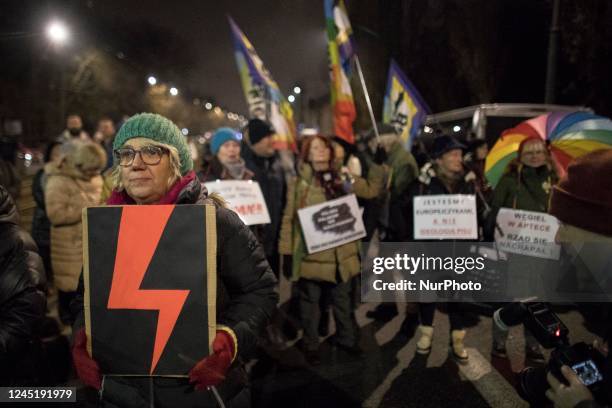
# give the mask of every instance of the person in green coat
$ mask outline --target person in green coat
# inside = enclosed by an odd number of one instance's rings
[[[517,158],[510,162],[504,174],[495,188],[491,205],[492,209],[488,237],[493,238],[493,228],[496,224],[496,217],[501,207],[546,213],[548,210],[552,188],[558,179],[547,148],[545,141],[536,137],[524,139],[519,146]],[[506,343],[508,332],[499,330],[493,324],[493,341],[492,354],[497,357],[503,358],[507,357],[506,348]],[[525,341],[526,357],[535,362],[543,362],[544,360],[538,341],[527,331],[525,331]],[[512,254],[512,260],[508,274],[512,274],[512,270],[521,270],[525,268],[533,268],[535,262],[544,262],[535,258],[521,255]]]

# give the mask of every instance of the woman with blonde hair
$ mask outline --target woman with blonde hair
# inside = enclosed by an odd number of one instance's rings
[[[113,190],[107,205],[210,205],[215,207],[217,238],[216,271],[217,275],[216,334],[212,341],[212,353],[208,348],[201,350],[201,360],[195,363],[186,378],[112,376],[106,377],[103,384],[99,364],[89,355],[84,324],[83,284],[79,285],[78,295],[71,306],[75,313],[73,358],[78,376],[85,384],[100,390],[100,399],[108,406],[209,407],[217,406],[211,395],[199,392],[218,385],[218,395],[230,406],[249,406],[250,398],[243,361],[255,347],[258,338],[274,310],[278,297],[274,290],[276,279],[266,260],[263,249],[249,229],[234,212],[222,206],[220,201],[209,197],[206,189],[196,177],[189,148],[183,135],[175,124],[163,116],[151,113],[142,113],[129,118],[120,129],[113,143],[115,162],[113,173]],[[203,274],[202,270],[192,270],[193,274]]]

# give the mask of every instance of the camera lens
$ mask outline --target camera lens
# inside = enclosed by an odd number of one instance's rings
[[[538,406],[546,401],[545,393],[549,386],[546,379],[547,373],[548,371],[546,367],[528,367],[523,369],[519,375],[517,390],[522,399]]]

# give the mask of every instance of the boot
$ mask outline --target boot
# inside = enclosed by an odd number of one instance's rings
[[[427,354],[431,351],[431,347],[433,334],[433,326],[426,326],[420,325],[419,328],[420,333],[420,337],[417,343],[417,347],[416,351],[420,354]]]
[[[466,332],[465,330],[451,330],[451,346],[452,352],[455,358],[461,363],[467,362],[468,358],[468,354],[465,349],[463,341],[465,336]]]

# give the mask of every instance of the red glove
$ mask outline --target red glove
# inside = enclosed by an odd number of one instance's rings
[[[101,388],[101,380],[100,369],[96,361],[91,358],[87,350],[87,337],[84,329],[80,329],[74,336],[74,344],[72,350],[72,355],[75,368],[78,376],[83,383],[98,390]]]
[[[196,390],[203,390],[210,386],[215,386],[219,384],[225,379],[225,375],[233,360],[235,351],[235,345],[234,338],[228,331],[222,330],[217,330],[215,338],[213,342],[213,354],[198,362],[189,373],[190,383],[194,384]]]

